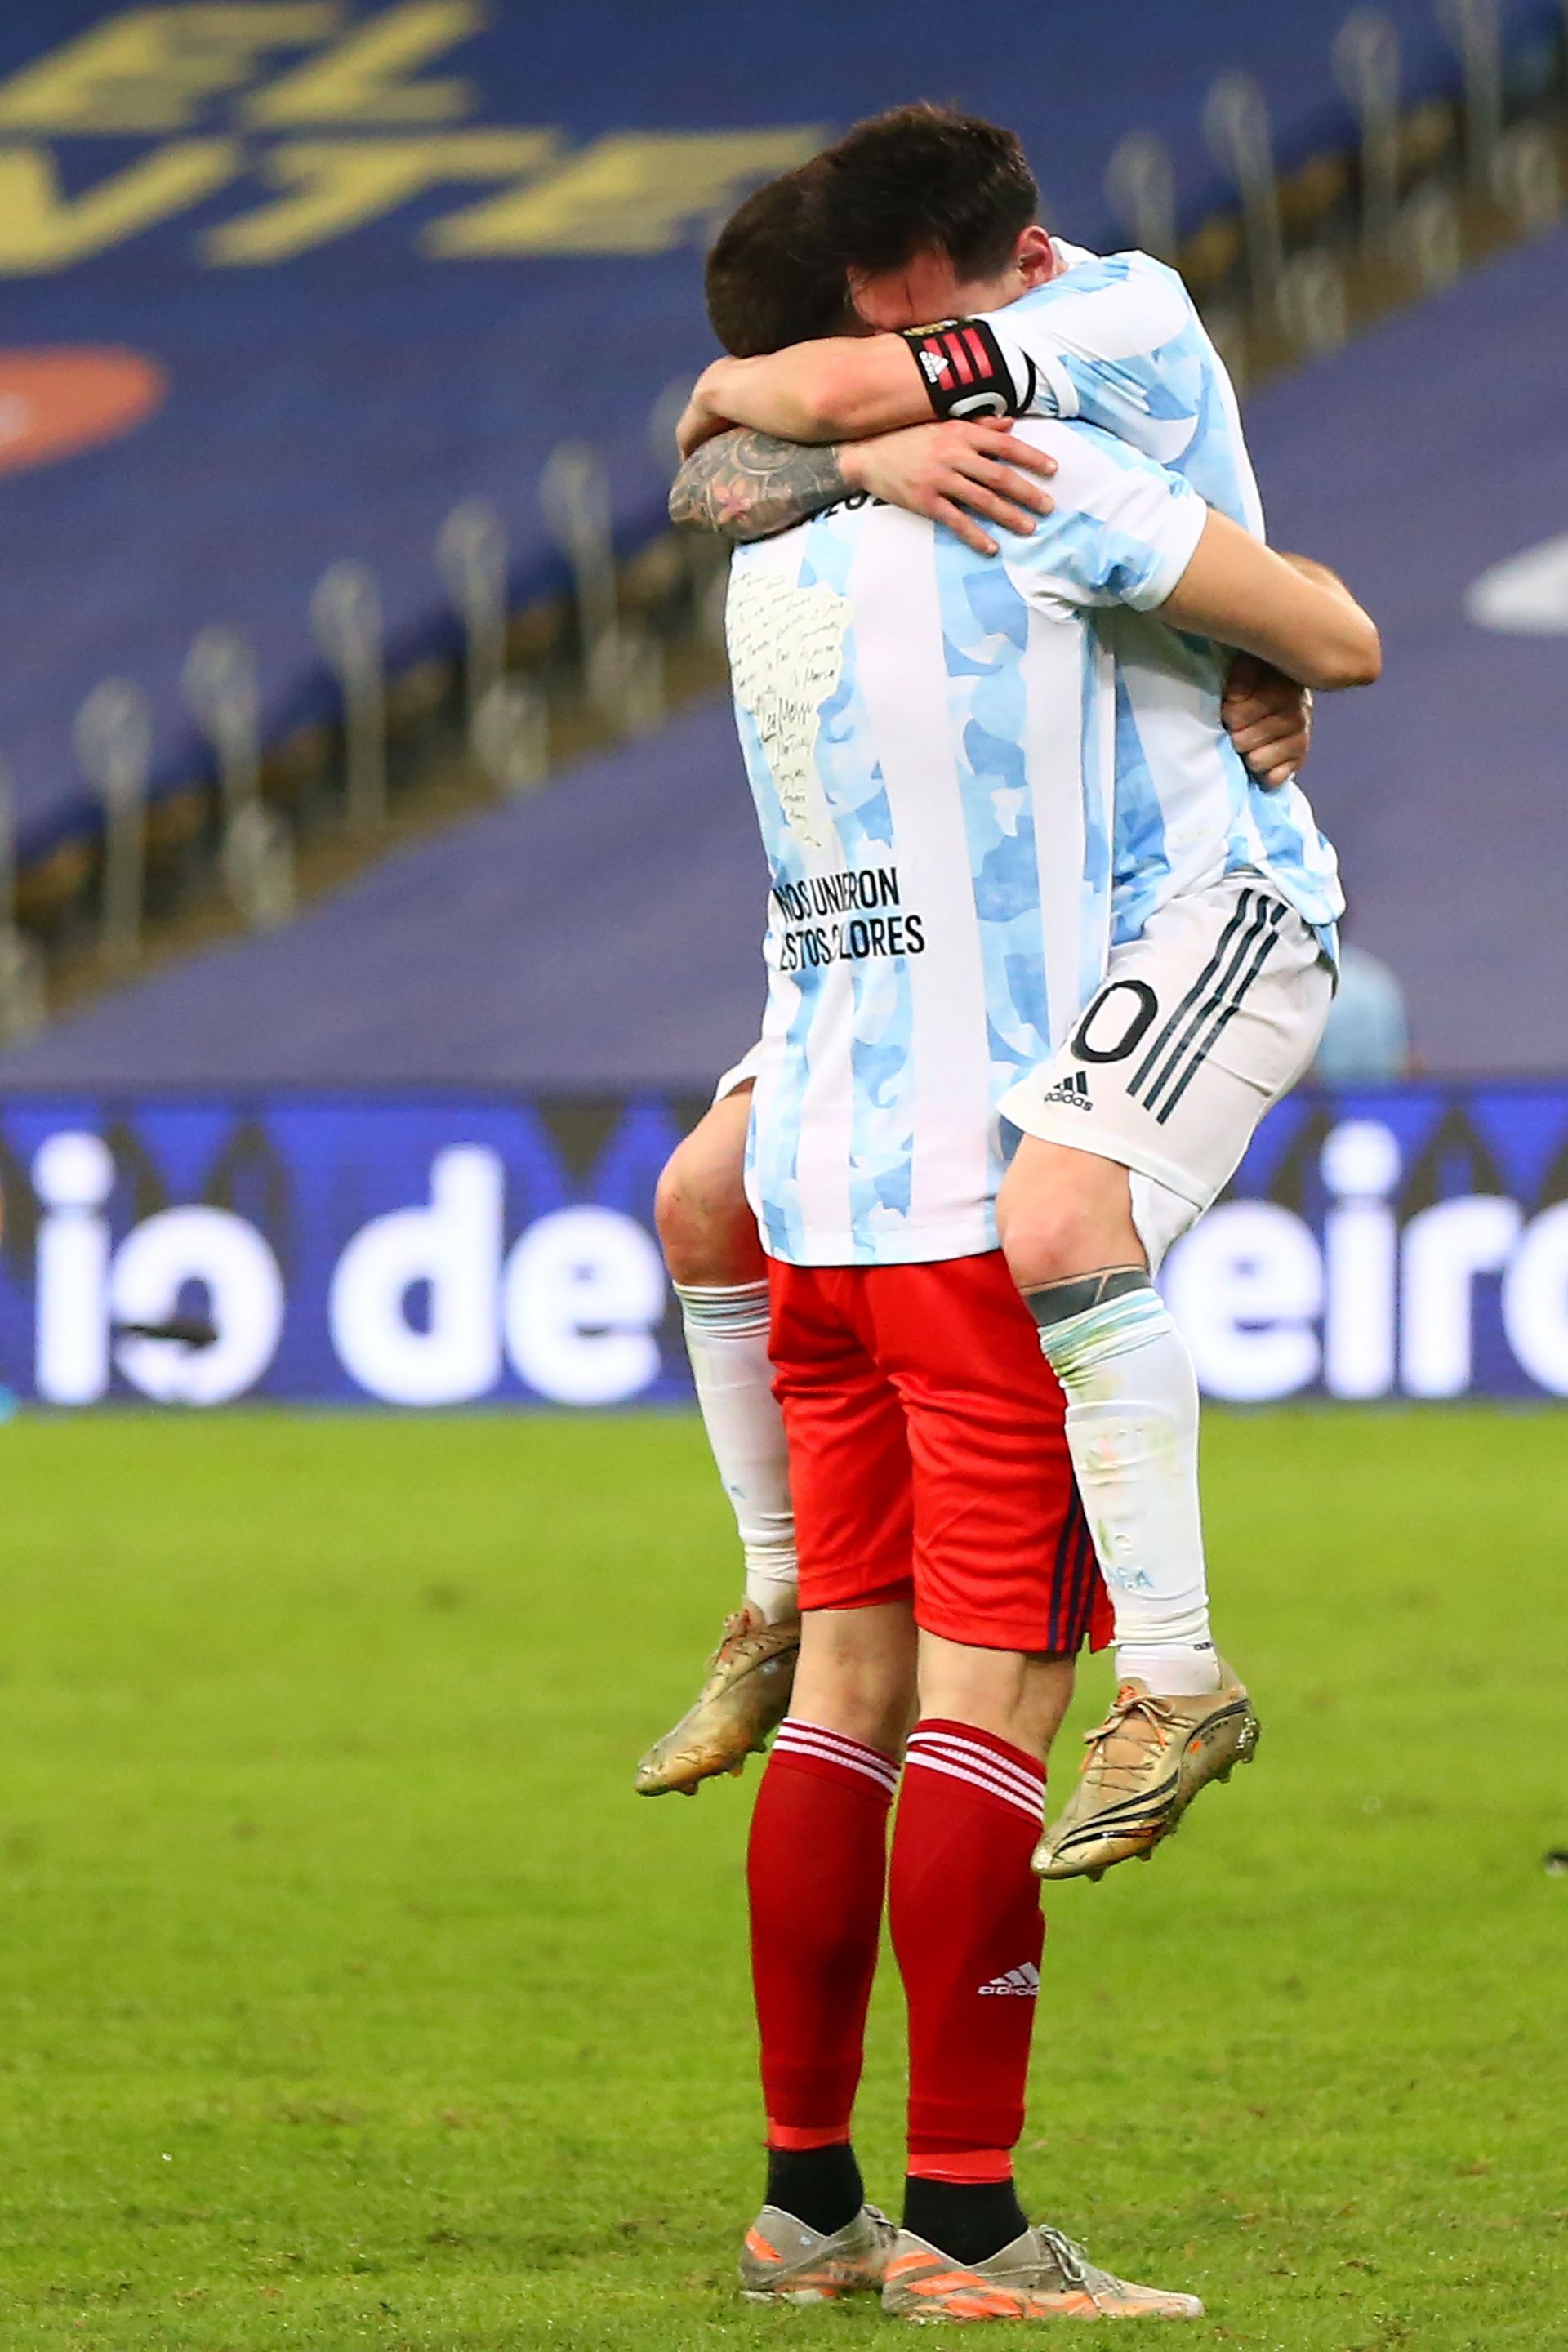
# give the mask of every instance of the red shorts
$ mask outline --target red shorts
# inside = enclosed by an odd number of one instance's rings
[[[852,1608],[911,1598],[919,1626],[969,1646],[1074,1655],[1088,1637],[1098,1649],[1110,1638],[1110,1614],[1065,1443],[1063,1392],[1040,1352],[1036,1329],[998,1252],[941,1263],[880,1267],[800,1267],[771,1260],[773,1359],[788,1440],[804,1609]]]

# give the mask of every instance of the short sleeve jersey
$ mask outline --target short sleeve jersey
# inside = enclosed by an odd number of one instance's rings
[[[727,615],[739,730],[772,875],[765,1051],[754,1097],[748,1183],[770,1253],[798,1265],[908,1263],[994,1248],[994,1202],[1002,1167],[995,1105],[1003,1092],[1059,1044],[1102,973],[1110,942],[1118,740],[1118,660],[1105,627],[1163,603],[1185,570],[1206,516],[1187,482],[1091,427],[1031,421],[1018,428],[1058,457],[1057,511],[993,561],[974,556],[946,530],[877,502],[856,499],[735,556]],[[1217,685],[1212,664],[1206,696],[1190,696],[1183,741],[1217,729]]]
[[[1178,273],[1136,251],[1100,257],[1055,239],[1062,272],[987,320],[1020,379],[1034,387],[1029,414],[1078,419],[1100,427],[1182,476],[1205,503],[1262,538],[1263,512],[1233,384]],[[1132,940],[1168,898],[1243,866],[1264,872],[1334,952],[1333,926],[1343,907],[1335,858],[1298,785],[1266,792],[1221,741],[1194,761],[1184,727],[1173,733],[1168,709],[1173,671],[1200,690],[1215,675],[1213,649],[1128,615],[1110,631],[1119,656],[1117,697],[1118,792],[1113,845],[1113,944]],[[1212,848],[1223,836],[1226,862],[1215,870]],[[1178,736],[1188,756],[1174,756]]]
[[[1101,257],[1053,239],[1063,271],[987,320],[1005,352],[1022,360],[1034,393],[1028,413],[1094,424],[1184,477],[1207,504],[1262,538],[1263,510],[1231,378],[1178,273],[1137,250]]]

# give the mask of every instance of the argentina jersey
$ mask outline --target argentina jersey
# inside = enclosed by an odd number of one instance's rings
[[[1183,475],[1205,501],[1259,538],[1265,537],[1263,509],[1231,379],[1178,273],[1149,256],[1136,251],[1100,257],[1053,238],[1063,271],[987,320],[1005,352],[1028,362],[1037,386],[1029,413],[1091,423]]]
[[[1098,432],[1041,422],[1020,427],[1058,457],[1057,510],[995,560],[975,556],[951,534],[902,511],[858,499],[734,556],[727,624],[738,727],[771,872],[767,1013],[748,1157],[748,1189],[770,1255],[803,1265],[910,1263],[994,1249],[994,1201],[1002,1172],[997,1099],[1060,1043],[1101,977],[1110,943],[1116,756],[1116,661],[1097,624],[1100,608],[1156,606],[1173,591],[1202,532],[1206,509],[1188,486]]]
[[[988,319],[1006,354],[1032,370],[1036,390],[1030,414],[1072,417],[1100,427],[1181,475],[1208,505],[1262,538],[1263,513],[1233,385],[1178,274],[1146,255],[1133,251],[1100,258],[1054,239],[1063,272]],[[1253,778],[1222,736],[1200,758],[1184,723],[1170,724],[1171,698],[1224,685],[1211,647],[1123,619],[1112,632],[1118,650],[1118,785],[1112,943],[1130,943],[1168,898],[1247,867],[1267,874],[1333,954],[1333,926],[1344,908],[1336,859],[1298,784],[1268,792]]]

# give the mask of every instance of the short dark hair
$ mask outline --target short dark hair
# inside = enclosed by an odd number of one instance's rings
[[[744,200],[721,230],[707,258],[704,292],[710,323],[721,344],[733,356],[749,357],[771,353],[795,343],[854,331],[857,323],[848,298],[844,269],[823,244],[816,201],[819,158],[759,188]]]
[[[826,167],[816,202],[825,242],[844,269],[873,275],[903,268],[922,253],[944,255],[961,278],[994,277],[1005,267],[1023,231],[1039,217],[1039,191],[1018,138],[1000,126],[947,107],[921,103],[898,108],[857,124],[818,160]]]

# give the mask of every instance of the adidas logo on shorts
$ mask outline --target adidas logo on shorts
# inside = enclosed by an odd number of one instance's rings
[[[1038,1969],[1032,1964],[1026,1963],[1009,1970],[976,1989],[981,1996],[1009,1996],[1033,1998],[1037,1996],[1040,1981]]]
[[[1092,1108],[1089,1098],[1087,1074],[1080,1070],[1069,1074],[1068,1077],[1058,1085],[1044,1092],[1040,1098],[1042,1104],[1059,1103],[1088,1109]]]

